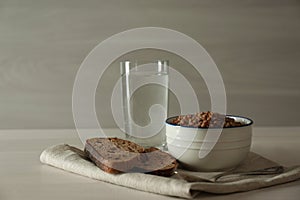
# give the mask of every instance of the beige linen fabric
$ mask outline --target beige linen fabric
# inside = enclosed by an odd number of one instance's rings
[[[285,168],[282,172],[265,175],[261,175],[260,173],[247,174],[247,173],[271,167],[277,167],[279,165],[254,153],[250,153],[248,157],[242,165],[235,169],[230,171],[225,174],[217,173],[209,173],[191,172],[183,170],[178,170],[178,173],[169,178],[146,174],[138,173],[127,173],[115,175],[109,174],[100,169],[91,162],[82,156],[82,152],[74,147],[64,144],[60,145],[52,146],[43,151],[40,157],[41,162],[64,170],[78,174],[98,180],[144,191],[166,195],[187,198],[192,198],[201,192],[206,192],[222,194],[236,192],[247,191],[251,190],[288,182],[300,179],[300,166]],[[215,178],[221,174],[222,176],[217,179]]]

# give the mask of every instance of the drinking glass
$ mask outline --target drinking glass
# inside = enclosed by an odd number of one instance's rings
[[[139,144],[145,147],[157,147],[163,150],[166,146],[165,125],[165,121],[167,117],[168,107],[168,84],[169,80],[168,75],[168,69],[169,63],[165,59],[151,62],[125,61],[120,63],[122,97],[124,120],[124,125],[126,137],[129,140]]]

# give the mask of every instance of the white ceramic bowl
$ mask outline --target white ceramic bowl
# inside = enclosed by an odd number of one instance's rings
[[[169,153],[179,160],[182,166],[188,169],[198,171],[221,171],[232,168],[238,165],[246,158],[251,146],[252,128],[253,121],[248,118],[237,116],[228,115],[228,117],[234,118],[237,121],[241,122],[244,125],[237,127],[232,127],[220,129],[221,128],[201,128],[185,127],[171,124],[175,117],[172,117],[166,120],[166,133],[168,149]]]

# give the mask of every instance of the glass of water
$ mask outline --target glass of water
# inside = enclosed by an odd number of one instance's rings
[[[169,81],[168,76],[168,69],[169,63],[165,60],[159,60],[154,62],[140,62],[125,61],[120,63],[122,97],[124,120],[124,125],[126,137],[129,140],[139,144],[145,147],[153,146],[162,149],[166,148],[165,121],[167,117],[168,107],[168,85]]]

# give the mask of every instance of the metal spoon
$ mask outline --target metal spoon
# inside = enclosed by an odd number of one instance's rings
[[[246,172],[235,172],[232,170],[225,172],[210,172],[206,173],[196,172],[187,172],[183,170],[178,169],[175,173],[178,178],[185,180],[189,182],[216,182],[223,177],[230,176],[237,176],[266,175],[279,174],[283,172],[284,168],[281,166],[276,166],[272,167],[262,169]]]

